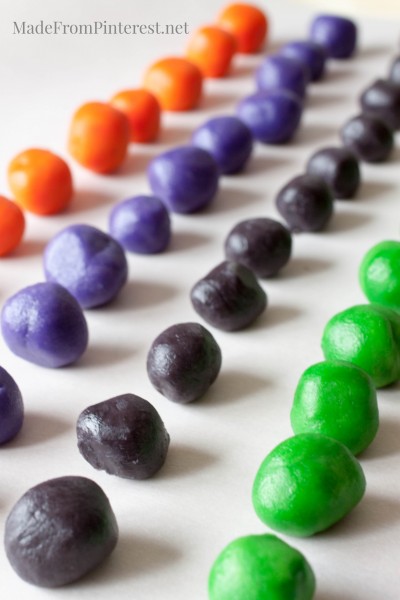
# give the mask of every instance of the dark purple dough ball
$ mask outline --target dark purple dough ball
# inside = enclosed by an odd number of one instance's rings
[[[152,344],[147,357],[147,372],[152,385],[162,394],[171,401],[183,404],[190,403],[202,397],[217,377],[220,371],[222,358],[220,348],[211,333],[199,323],[179,323],[166,329],[156,338]]]
[[[169,445],[170,438],[156,409],[147,401],[133,394],[124,394],[88,407],[80,414],[77,423],[77,431],[78,447],[81,454],[93,467],[121,477],[140,480],[149,478],[161,468],[165,461]]]
[[[392,152],[394,144],[394,139],[392,131],[380,118],[367,114],[363,114],[352,118],[345,123],[341,130],[341,138],[345,146],[354,152],[360,160],[372,163],[382,162],[386,160]]]
[[[291,255],[292,241],[291,235],[287,228],[277,221],[269,218],[253,218],[238,223],[229,233],[225,241],[225,255],[228,260],[239,262],[249,268],[259,277],[271,277],[278,273],[281,268],[287,264]]]
[[[108,499],[101,488],[94,482],[87,478],[75,476],[66,476],[46,481],[28,490],[14,506],[8,517],[5,528],[5,550],[12,567],[21,578],[34,585],[51,588],[65,585],[75,581],[94,569],[110,555],[116,545],[118,537],[118,526]]]
[[[253,272],[245,266],[235,261],[224,261],[216,267],[194,285],[191,291],[191,301],[195,310],[206,322],[219,329],[227,331],[233,331],[243,329],[249,325],[265,310],[267,303],[267,297]]]
[[[391,129],[396,130],[400,129],[400,86],[389,80],[377,79],[363,92],[360,98],[360,102],[363,112],[376,116],[382,119]]]
[[[306,174],[294,178],[285,186],[281,190],[278,194],[276,200],[277,209],[282,216],[287,222],[290,229],[294,232],[314,232],[323,229],[330,219],[333,212],[333,196],[331,191],[322,178]]]
[[[127,251],[143,254],[148,254],[159,253],[165,250],[170,240],[171,234],[171,225],[168,211],[164,204],[159,198],[152,196],[140,195],[125,200],[114,206],[110,215],[109,224],[109,229],[111,236],[117,240]]]
[[[148,168],[148,177],[151,189],[156,196],[160,197],[170,211],[177,213],[193,213],[201,210],[212,201],[218,191],[219,169],[211,154],[204,149],[193,146],[181,146],[160,154],[152,160]]]
[[[392,62],[390,68],[389,75],[389,79],[395,84],[399,86],[400,86],[400,56],[399,54]]]
[[[193,145],[202,148],[210,153],[216,162],[222,174],[231,174],[236,173],[242,170],[250,157],[253,147],[253,139],[251,131],[241,120],[234,116],[221,116],[212,118],[196,129],[192,136],[192,140]]]
[[[317,81],[323,78],[327,56],[325,48],[321,44],[308,40],[299,40],[290,42],[284,45],[280,51],[280,54],[299,60],[307,67],[311,81]]]
[[[24,288],[8,299],[4,304],[1,317],[2,333],[5,341],[12,352],[28,361],[42,366],[54,368],[64,366],[77,361],[86,349],[88,342],[88,330],[86,321],[80,306],[74,297],[61,285],[51,282],[43,282]]]
[[[256,71],[256,80],[258,91],[268,91],[280,89],[284,89],[292,92],[301,98],[305,96],[306,89],[310,76],[308,67],[299,59],[281,54],[275,54],[267,57]]]
[[[18,386],[14,380],[4,368],[0,367],[0,444],[4,444],[16,436],[22,427],[24,416],[24,408],[22,396]]]
[[[67,289],[77,300],[83,308],[90,308],[106,304],[116,296],[126,282],[128,273],[128,266],[124,252],[120,244],[109,235],[92,226],[83,224],[78,224],[67,227],[54,236],[45,248],[44,257],[44,270],[47,281],[57,282]]]
[[[278,144],[288,142],[294,135],[300,123],[303,107],[301,99],[295,94],[287,90],[276,90],[268,92],[259,92],[245,98],[241,101],[237,107],[237,112],[240,118],[244,121],[251,131],[255,139],[264,143],[271,144]]]
[[[352,151],[343,147],[326,147],[315,152],[308,161],[306,168],[308,174],[322,178],[331,190],[334,197],[340,199],[349,199],[354,196],[360,184],[360,172],[358,160]]]
[[[311,25],[310,36],[311,40],[320,44],[324,47],[329,57],[337,59],[345,59],[351,57],[356,49],[357,41],[357,28],[355,23],[351,20],[347,18],[335,15],[324,15],[316,16]]]

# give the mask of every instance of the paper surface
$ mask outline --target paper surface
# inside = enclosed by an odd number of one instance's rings
[[[291,144],[276,147],[257,145],[252,159],[243,175],[223,178],[217,199],[203,214],[173,217],[173,239],[169,250],[158,256],[129,256],[130,281],[114,304],[86,313],[90,331],[90,348],[78,364],[61,370],[42,369],[13,356],[0,339],[0,361],[21,386],[27,414],[22,432],[13,442],[1,448],[0,528],[14,503],[30,487],[48,478],[74,474],[90,477],[104,489],[116,513],[121,537],[113,556],[101,568],[78,583],[54,592],[32,587],[17,578],[0,547],[0,591],[10,599],[43,600],[50,597],[87,599],[206,600],[207,578],[213,560],[226,544],[238,536],[267,531],[254,513],[251,502],[251,485],[262,458],[277,444],[291,435],[289,415],[294,389],[303,370],[321,359],[320,341],[324,325],[333,314],[353,304],[366,302],[357,282],[358,267],[364,253],[377,241],[399,238],[400,154],[397,146],[390,161],[380,165],[362,165],[363,184],[355,201],[337,201],[334,217],[324,233],[295,235],[292,260],[277,278],[261,282],[269,297],[269,308],[249,330],[228,334],[210,328],[221,347],[224,368],[205,399],[189,406],[176,406],[158,394],[147,379],[145,365],[147,352],[154,338],[165,328],[180,321],[201,321],[190,305],[189,292],[193,284],[223,259],[223,242],[229,230],[241,219],[262,216],[279,218],[274,202],[275,194],[291,178],[301,173],[309,156],[319,147],[338,144],[340,125],[359,111],[357,96],[375,78],[385,75],[398,48],[399,24],[394,21],[359,19],[360,48],[353,60],[329,63],[325,80],[310,87],[301,128]],[[144,170],[150,158],[165,149],[188,142],[192,129],[214,114],[231,114],[238,100],[254,90],[253,72],[263,56],[238,57],[228,79],[206,82],[200,109],[184,114],[166,114],[159,144],[133,147],[120,174],[99,177],[77,166],[66,154],[66,139],[71,114],[82,102],[107,99],[122,88],[137,87],[148,64],[163,56],[182,53],[187,39],[181,35],[137,36],[129,35],[14,35],[13,21],[35,23],[57,20],[72,24],[99,21],[131,23],[188,23],[190,31],[213,20],[224,3],[216,1],[163,3],[159,0],[107,2],[103,0],[37,1],[3,0],[0,24],[0,76],[2,84],[0,119],[0,190],[7,195],[6,168],[13,155],[29,147],[46,147],[65,156],[73,168],[76,196],[68,212],[48,219],[28,215],[25,240],[14,255],[0,261],[0,303],[24,286],[43,280],[41,253],[50,236],[71,223],[89,223],[106,230],[112,203],[149,190]],[[317,574],[317,600],[399,600],[400,437],[399,386],[379,391],[381,425],[376,440],[360,459],[367,478],[367,494],[358,507],[336,527],[311,539],[283,538],[304,553]],[[128,391],[153,402],[171,435],[171,448],[164,468],[153,480],[138,482],[119,479],[91,469],[76,448],[75,425],[78,414],[89,405]],[[292,39],[306,37],[314,10],[286,0],[271,0],[265,5],[271,21],[270,53]]]

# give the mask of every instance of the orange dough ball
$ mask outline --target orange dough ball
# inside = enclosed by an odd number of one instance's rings
[[[266,38],[268,30],[268,21],[266,15],[257,7],[253,5],[240,3],[228,5],[218,17],[218,24],[232,34],[236,39],[238,52],[246,54],[255,53],[260,50]]]
[[[8,177],[9,185],[16,202],[30,212],[40,215],[47,215],[56,214],[64,210],[72,199],[73,191],[72,176],[68,165],[62,158],[47,150],[34,148],[23,151],[12,160],[8,168]]]
[[[151,65],[145,74],[144,79],[144,87],[150,91],[156,96],[160,103],[162,108],[168,111],[184,111],[192,109],[197,105],[200,99],[202,88],[202,74],[198,67],[187,59],[178,57],[170,57],[161,60]]]
[[[236,50],[236,42],[235,38],[232,34],[220,27],[216,26],[206,26],[197,30],[190,39],[186,54],[188,59],[198,66],[204,77],[218,78],[226,75]]]
[[[110,100],[110,104],[125,114],[129,121],[130,125],[131,135],[130,139],[132,142],[143,143],[152,142],[157,138],[160,129],[161,111],[160,105],[157,99],[152,93],[144,89],[134,89],[130,90],[124,90],[114,95]]]
[[[116,171],[122,163],[126,155],[130,137],[130,126],[128,118],[119,110],[108,104],[100,102],[89,102],[80,107],[73,116],[69,134],[68,148],[75,160],[83,166],[97,173],[106,174]]]
[[[14,202],[0,195],[0,257],[8,254],[17,247],[21,240],[25,229],[25,220],[24,215],[20,207]]]

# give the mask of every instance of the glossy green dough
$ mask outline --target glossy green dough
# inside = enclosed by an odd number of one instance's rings
[[[366,482],[361,466],[347,447],[332,438],[317,433],[303,433],[290,438],[281,443],[265,458],[258,471],[253,486],[253,505],[258,516],[268,526],[283,533],[296,536],[310,536],[328,528],[351,511],[361,499],[364,493]]]
[[[359,273],[359,280],[362,289],[369,301],[385,306],[394,310],[400,311],[400,241],[383,241],[370,249],[364,257],[361,263]]]
[[[230,543],[220,554],[212,567],[209,578],[209,600],[310,600],[314,597],[315,585],[315,577],[309,564],[301,553],[272,534],[252,535],[239,538]]]
[[[323,434],[332,437],[346,445],[353,454],[358,454],[370,444],[376,435],[379,424],[379,417],[376,392],[372,379],[366,372],[353,364],[337,361],[326,361],[312,365],[302,374],[296,389],[290,416],[292,427],[295,434],[310,432]]]
[[[324,330],[322,340],[322,348],[325,358],[329,360],[341,360],[350,362],[362,368],[371,376],[376,387],[382,387],[397,381],[400,377],[400,316],[395,312],[385,307],[375,304],[369,305],[356,305],[337,314],[328,322]]]

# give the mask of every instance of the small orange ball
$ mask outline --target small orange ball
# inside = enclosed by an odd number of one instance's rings
[[[160,129],[161,111],[160,104],[154,95],[150,92],[144,89],[123,90],[115,95],[110,99],[110,104],[125,114],[129,121],[130,125],[131,135],[130,139],[132,142],[143,143],[152,142],[157,138]]]
[[[236,51],[236,42],[235,38],[232,34],[220,27],[216,26],[206,26],[197,30],[190,39],[186,54],[187,58],[197,65],[204,77],[216,78],[223,77],[229,69],[233,57]]]
[[[98,102],[90,102],[81,106],[74,114],[70,128],[68,146],[70,153],[79,164],[97,173],[104,174],[115,172],[121,165],[126,155],[130,137],[130,127],[128,119],[121,111],[106,103]]]
[[[169,57],[152,64],[145,74],[144,79],[144,87],[153,93],[157,98],[161,105],[162,109],[169,111],[185,111],[193,109],[198,103],[200,99],[202,90],[202,73],[196,65],[184,58],[176,57]]]
[[[10,188],[17,203],[28,211],[40,215],[47,215],[56,214],[64,210],[71,200],[73,193],[73,186],[71,172],[66,162],[57,155],[48,150],[32,148],[22,152],[13,159],[8,168],[8,179]]]
[[[257,7],[253,5],[240,3],[228,5],[218,17],[218,24],[232,34],[236,39],[238,52],[248,54],[259,52],[266,38],[268,31],[268,21],[266,15]]]
[[[21,240],[25,229],[25,220],[24,215],[20,207],[15,203],[3,196],[0,196],[0,257],[8,254],[17,247]]]

